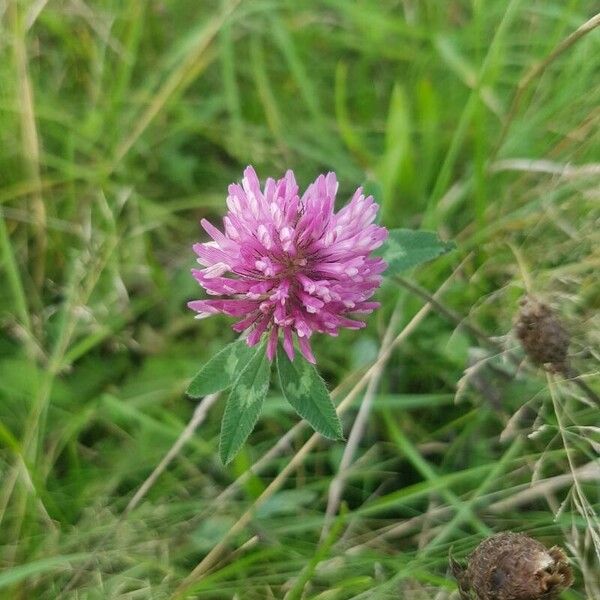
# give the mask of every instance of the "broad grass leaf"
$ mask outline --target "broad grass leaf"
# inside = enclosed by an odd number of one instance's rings
[[[220,441],[220,456],[224,465],[228,464],[236,455],[252,431],[260,414],[269,387],[270,373],[270,363],[266,357],[264,344],[253,349],[255,353],[234,383],[226,404],[221,426]]]
[[[264,503],[260,505],[256,512],[256,517],[262,519],[269,519],[275,517],[286,515],[298,515],[302,509],[309,506],[317,500],[318,494],[315,490],[306,488],[295,488],[281,491],[268,498]]]
[[[284,396],[300,416],[304,418],[317,432],[330,439],[343,439],[342,427],[324,382],[313,365],[299,355],[291,362],[280,346],[277,353],[277,367],[280,385]]]
[[[205,519],[201,521],[197,529],[191,533],[190,540],[193,547],[197,552],[208,553],[227,533],[235,523],[234,517],[230,515],[225,515],[213,514],[209,519]]]
[[[193,398],[201,397],[230,387],[253,355],[257,348],[249,348],[245,340],[239,340],[228,345],[208,361],[195,376],[187,389],[186,393]]]
[[[454,249],[456,243],[442,241],[435,232],[421,230],[399,229],[389,230],[389,237],[378,253],[386,260],[388,266],[385,275],[392,276],[413,267],[436,258]]]
[[[91,553],[78,553],[74,554],[60,555],[46,558],[7,568],[0,573],[0,590],[26,580],[32,580],[50,572],[57,571],[63,572],[72,569],[74,564],[89,559]]]

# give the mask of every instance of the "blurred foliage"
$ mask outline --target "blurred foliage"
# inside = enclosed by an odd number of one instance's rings
[[[195,321],[185,304],[200,293],[189,273],[201,217],[220,219],[228,186],[250,162],[264,178],[294,167],[302,186],[326,169],[338,172],[342,201],[361,183],[379,198],[385,225],[437,229],[443,238],[457,239],[459,250],[411,273],[410,281],[432,294],[461,262],[440,302],[388,359],[343,492],[343,505],[329,535],[321,538],[328,493],[345,445],[320,440],[242,529],[227,538],[221,561],[190,588],[197,598],[395,598],[439,598],[456,587],[447,574],[448,550],[463,558],[488,531],[512,528],[567,547],[578,577],[566,600],[596,597],[600,557],[597,411],[571,382],[553,380],[526,365],[510,331],[518,300],[526,290],[543,296],[557,308],[572,332],[572,362],[596,391],[600,353],[599,288],[600,36],[596,29],[558,55],[524,92],[514,114],[510,111],[519,80],[598,9],[594,1],[338,0],[129,0],[3,1],[0,8],[0,597],[12,598],[176,598],[175,590],[293,458],[309,436],[304,429],[224,498],[221,494],[298,422],[274,389],[250,444],[227,469],[218,462],[216,441],[224,404],[220,401],[133,511],[124,509],[182,432],[197,405],[183,393],[199,366],[235,337],[224,317]],[[425,302],[421,296],[390,280],[378,294],[383,306],[365,331],[315,341],[315,353],[330,388],[341,385],[340,400],[375,358],[390,322],[396,335]],[[349,434],[363,393],[342,419]],[[481,329],[483,337],[459,326],[466,322]]]

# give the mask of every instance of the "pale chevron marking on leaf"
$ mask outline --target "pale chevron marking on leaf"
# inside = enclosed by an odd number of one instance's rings
[[[277,360],[277,366],[281,388],[285,397],[300,416],[307,420],[314,429],[326,437],[333,439],[342,439],[342,428],[334,406],[324,383],[314,366],[298,355],[294,361],[290,361],[282,349],[278,347]]]
[[[264,400],[269,387],[270,364],[266,357],[264,343],[252,350],[254,354],[241,371],[233,386],[226,404],[222,422],[220,441],[220,454],[222,462],[226,464],[232,460],[244,443],[251,432],[260,414]],[[235,369],[240,361],[228,361],[229,367]]]
[[[226,360],[225,365],[225,370],[228,375],[231,376],[235,374],[240,357],[238,356],[237,349],[230,353]]]
[[[237,378],[245,365],[255,352],[255,348],[249,348],[244,340],[239,340],[228,345],[206,362],[190,383],[187,392],[190,396],[196,398],[230,387]]]
[[[312,383],[310,373],[308,370],[304,369],[297,384],[293,382],[287,382],[286,385],[288,392],[293,395],[298,396],[305,393],[308,394],[312,387]]]

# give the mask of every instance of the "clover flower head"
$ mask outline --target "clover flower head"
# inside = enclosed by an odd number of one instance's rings
[[[195,244],[194,249],[203,268],[193,270],[193,275],[208,294],[219,298],[192,301],[187,305],[198,313],[197,319],[221,313],[240,319],[232,326],[235,331],[248,333],[246,340],[249,346],[257,344],[263,336],[268,336],[267,356],[272,361],[280,335],[286,355],[293,361],[295,335],[301,353],[310,362],[315,363],[309,340],[314,332],[337,335],[339,328],[360,329],[366,324],[354,317],[372,312],[379,304],[369,300],[380,285],[386,263],[370,254],[386,240],[388,230],[373,223],[379,208],[372,197],[364,195],[362,188],[358,188],[349,203],[336,213],[334,205],[338,184],[335,173],[320,175],[301,196],[293,173],[290,169],[278,182],[268,177],[262,190],[254,168],[246,167],[241,184],[229,185],[227,202],[228,212],[223,221],[223,232],[204,219],[200,223],[213,241]]]

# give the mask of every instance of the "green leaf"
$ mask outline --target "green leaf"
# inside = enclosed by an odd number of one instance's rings
[[[442,241],[435,232],[419,230],[399,229],[389,230],[389,237],[378,253],[385,259],[388,265],[386,276],[392,276],[410,268],[433,259],[452,250],[456,247],[455,243]]]
[[[208,361],[195,376],[187,389],[186,393],[193,398],[201,397],[227,388],[232,385],[242,370],[256,351],[256,348],[249,348],[245,340],[239,340],[228,345]]]
[[[314,367],[302,357],[298,356],[291,362],[280,346],[277,353],[277,367],[280,385],[284,396],[300,416],[307,420],[315,430],[330,439],[343,439],[342,427],[324,382]]]
[[[224,465],[228,464],[236,455],[252,431],[260,414],[269,387],[270,371],[270,363],[266,357],[264,343],[254,349],[255,353],[234,383],[226,404],[221,426],[220,441],[220,456]]]

